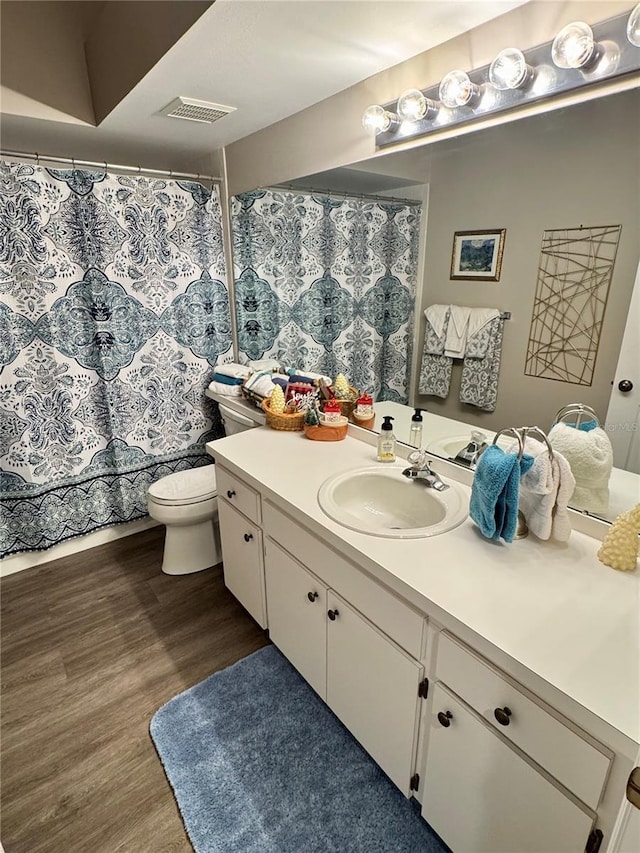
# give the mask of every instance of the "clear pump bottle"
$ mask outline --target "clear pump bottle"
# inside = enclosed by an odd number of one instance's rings
[[[377,459],[381,462],[394,462],[396,458],[396,439],[393,433],[393,427],[391,423],[394,419],[392,416],[384,416],[380,434],[378,438],[377,447]]]
[[[409,440],[409,444],[419,449],[422,447],[422,432],[423,426],[422,411],[420,408],[416,408],[411,420]]]

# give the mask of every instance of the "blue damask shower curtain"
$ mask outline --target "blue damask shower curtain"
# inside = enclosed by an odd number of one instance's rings
[[[240,355],[250,359],[273,357],[285,364],[335,376],[340,371],[358,388],[372,391],[376,399],[406,402],[411,357],[410,353],[421,206],[408,203],[374,201],[358,198],[336,198],[302,192],[261,190],[237,195],[232,202],[235,292]]]
[[[83,171],[45,169],[24,164],[0,163],[0,556],[42,548],[107,525],[131,520],[146,515],[146,489],[153,480],[168,473],[207,462],[203,444],[217,434],[203,394],[217,359],[231,351],[232,342],[218,195],[199,184]]]

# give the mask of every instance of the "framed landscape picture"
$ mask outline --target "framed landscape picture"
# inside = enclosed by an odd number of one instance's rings
[[[506,229],[493,229],[474,231],[459,231],[454,234],[450,279],[459,279],[498,281],[500,277]]]

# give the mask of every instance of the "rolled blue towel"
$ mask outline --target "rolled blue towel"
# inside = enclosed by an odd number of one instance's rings
[[[225,385],[242,385],[243,381],[242,378],[234,378],[214,371],[213,381],[218,382]]]
[[[471,491],[470,516],[479,527],[483,536],[490,539],[502,538],[508,542],[513,541],[516,529],[520,475],[529,469],[534,461],[532,456],[524,455],[519,462],[516,454],[508,454],[496,445],[491,445],[481,456],[477,465]]]

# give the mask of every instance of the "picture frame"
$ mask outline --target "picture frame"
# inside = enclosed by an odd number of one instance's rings
[[[506,232],[506,228],[468,231],[455,231],[454,236],[451,264],[450,280],[476,280],[499,281],[500,277]]]

